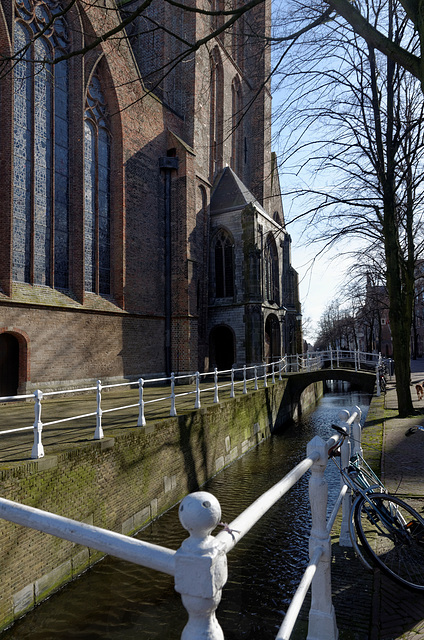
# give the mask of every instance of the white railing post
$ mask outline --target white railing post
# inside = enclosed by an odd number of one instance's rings
[[[196,383],[195,402],[195,407],[193,408],[197,409],[201,408],[200,395],[200,374],[197,370],[196,375]]]
[[[376,368],[376,391],[377,397],[380,397],[381,393],[380,377],[379,372],[379,366],[377,363]]]
[[[340,356],[339,349],[337,346],[336,355],[336,364],[337,368],[340,368]]]
[[[268,385],[268,380],[266,378],[266,366],[267,368],[266,362],[263,363],[264,375],[264,387],[267,387]]]
[[[357,406],[355,407],[357,414],[354,421],[352,425],[352,438],[353,444],[352,451],[352,455],[358,454],[362,456],[363,453],[361,440],[362,436],[362,430],[360,422],[361,421],[362,413],[361,409]]]
[[[217,367],[215,367],[214,372],[214,403],[219,403],[218,384],[218,372]]]
[[[246,369],[246,365],[244,365],[243,368],[243,394],[247,394],[247,386]]]
[[[322,552],[311,586],[311,607],[309,613],[308,633],[307,640],[336,640],[338,636],[335,614],[331,596],[331,547],[330,536],[327,531],[326,520],[328,488],[324,473],[328,461],[327,444],[317,435],[308,443],[307,452],[308,457],[314,452],[318,451],[320,457],[312,464],[309,486],[309,491],[312,519],[312,525],[309,543],[309,555],[311,559],[317,549],[321,546]]]
[[[281,358],[278,364],[279,377],[279,381],[283,380],[282,379],[282,372],[281,374],[282,368],[282,360]]]
[[[255,365],[254,368],[254,380],[255,378],[254,390],[258,390],[258,384],[257,369],[257,365]]]
[[[272,363],[272,384],[275,384],[275,369],[274,360]]]
[[[330,355],[331,369],[335,368],[333,366],[333,357],[332,348],[330,348]]]
[[[347,490],[342,500],[342,519],[339,538],[339,545],[345,547],[352,547],[352,543],[349,531],[350,525],[350,512],[352,501],[351,491]],[[341,448],[340,464],[342,469],[348,468],[351,454],[351,445],[350,438],[346,438]],[[350,435],[351,430],[348,421],[350,417],[349,411],[343,410],[339,415],[341,421],[345,422],[344,426],[349,434]],[[343,487],[344,483],[342,476],[340,479],[340,486]]]
[[[145,415],[144,410],[144,380],[145,379],[141,378],[138,380],[139,388],[139,413],[137,425],[141,427],[146,425]]]
[[[97,386],[97,398],[96,421],[96,427],[94,435],[94,439],[103,439],[104,435],[102,427],[102,420],[101,397],[101,392],[102,388],[101,381],[97,380],[96,386]]]
[[[352,542],[349,530],[350,528],[350,514],[352,502],[352,496],[350,490],[347,490],[342,499],[342,519],[340,527],[339,545],[343,547],[352,547]],[[342,444],[340,462],[342,468],[346,468],[349,464],[351,452],[351,446],[350,442],[347,438]],[[344,482],[341,476],[340,483],[340,488],[344,487]]]
[[[175,398],[175,375],[172,371],[170,376],[171,380],[171,401],[170,416],[173,417],[177,416]]]
[[[231,371],[231,387],[230,398],[234,398],[235,397],[234,380],[234,366],[233,364]]]
[[[31,455],[31,459],[36,459],[44,457],[44,448],[42,444],[42,429],[43,425],[41,421],[41,403],[43,396],[42,391],[37,389],[34,393],[35,400],[34,411],[35,415],[34,426],[34,443],[32,449]]]
[[[218,501],[213,495],[203,491],[199,491],[185,497],[180,504],[179,516],[182,526],[190,533],[190,537],[185,539],[175,555],[175,590],[181,594],[183,604],[188,613],[189,617],[180,640],[224,640],[224,634],[217,620],[215,612],[221,599],[222,589],[227,580],[227,559],[222,547],[214,537],[210,535],[221,519],[221,509]]]

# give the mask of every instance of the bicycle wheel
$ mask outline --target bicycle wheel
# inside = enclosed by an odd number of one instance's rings
[[[357,502],[354,512],[354,522],[356,531],[364,549],[374,563],[391,578],[407,587],[424,591],[424,519],[411,507],[399,498],[383,493],[371,493]]]

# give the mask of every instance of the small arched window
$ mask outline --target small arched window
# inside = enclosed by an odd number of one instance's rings
[[[221,230],[216,237],[214,249],[215,251],[215,277],[216,297],[233,297],[234,293],[234,247],[230,237],[225,231]]]
[[[68,202],[69,142],[68,66],[66,60],[54,65],[43,62],[69,51],[66,22],[63,17],[54,16],[61,10],[57,2],[16,1],[16,19],[14,37],[14,47],[16,58],[14,65],[14,90],[13,245],[13,280],[64,288],[68,287],[69,235]],[[50,28],[46,30],[46,24],[52,24]]]
[[[279,304],[279,280],[278,257],[275,241],[271,235],[269,235],[266,242],[264,253],[264,265],[265,287],[265,297],[269,302]]]
[[[84,232],[85,252],[85,290],[101,294],[110,294],[110,288],[110,176],[110,136],[105,99],[101,87],[99,77],[95,74],[90,83],[87,94],[85,117],[85,152],[84,156],[85,214]]]

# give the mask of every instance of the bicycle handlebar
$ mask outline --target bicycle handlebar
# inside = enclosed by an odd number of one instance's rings
[[[348,433],[346,429],[338,425],[332,424],[332,428],[340,435],[342,436],[342,438],[338,440],[335,444],[328,449],[328,457],[330,458],[339,455],[338,451],[343,443],[344,439],[348,436]]]
[[[341,435],[346,437],[348,434],[347,430],[345,428],[335,424],[333,424],[331,425],[334,430]]]

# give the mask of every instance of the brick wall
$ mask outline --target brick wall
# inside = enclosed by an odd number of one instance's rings
[[[108,432],[108,438],[14,467],[0,470],[0,495],[5,498],[125,534],[134,533],[150,520],[169,508],[189,492],[195,490],[218,471],[254,446],[293,415],[298,407],[292,407],[286,379],[274,385],[206,409],[137,429]],[[0,629],[9,624],[98,559],[100,554],[90,549],[0,520],[0,560],[1,568]],[[320,394],[320,387],[312,386],[303,393],[302,406],[313,405]]]
[[[28,329],[20,346],[22,362],[27,362],[27,369],[21,372],[19,392],[31,391],[36,387],[43,389],[59,386],[67,387],[71,386],[76,387],[83,381],[100,379],[104,382],[108,379],[115,378],[134,377],[164,371],[164,352],[157,346],[162,344],[164,328],[162,320],[129,314],[121,311],[100,313],[81,309],[77,312],[73,309],[15,307],[2,308],[2,324],[0,330],[15,333],[22,325]]]

